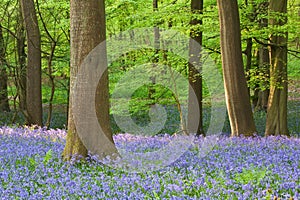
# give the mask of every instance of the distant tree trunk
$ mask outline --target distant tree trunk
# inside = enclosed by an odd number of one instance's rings
[[[47,127],[50,127],[51,123],[53,107],[53,102],[55,91],[55,77],[53,74],[53,68],[52,64],[54,56],[55,56],[55,52],[57,45],[57,41],[51,34],[48,29],[44,19],[40,10],[40,5],[38,1],[39,0],[36,0],[37,9],[40,20],[48,38],[48,39],[51,43],[50,53],[47,59],[47,68],[48,72],[47,75],[49,78],[51,89],[48,107],[48,112],[47,119],[45,123],[46,128]],[[60,37],[59,35],[58,38]]]
[[[70,8],[71,30],[70,28],[71,40],[71,57],[70,80],[70,93],[74,92],[72,90],[75,83],[76,77],[83,59],[99,44],[105,40],[105,17],[104,0],[71,0]],[[109,105],[108,82],[108,73],[107,70],[98,83],[95,102],[96,112],[100,126],[101,126],[107,138],[113,143],[112,135],[110,127],[109,114]],[[71,94],[69,103],[68,126],[68,130],[65,149],[64,148],[63,156],[65,160],[69,160],[73,156],[82,157],[86,157],[88,152],[86,147],[84,145],[79,136],[75,126],[75,122],[73,117],[72,100],[72,96]]]
[[[7,65],[5,57],[5,52],[3,36],[1,24],[0,25],[0,111],[5,111],[9,112],[10,111],[8,98],[7,85],[8,78],[7,75]]]
[[[288,131],[287,120],[287,98],[288,90],[287,67],[287,40],[288,36],[287,32],[282,32],[279,34],[277,33],[270,36],[270,92],[269,96],[268,105],[265,136],[273,135],[289,135]],[[287,0],[270,0],[269,11],[270,13],[277,12],[283,14],[287,14]],[[271,18],[269,22],[270,26],[282,26],[287,23],[287,17],[282,17],[282,15],[279,19]]]
[[[296,48],[296,49],[300,49],[300,39],[299,35],[296,39],[296,46],[295,44]],[[298,19],[300,19],[300,8],[298,11]],[[300,5],[300,4],[298,5],[299,7]]]
[[[151,81],[151,85],[149,85],[148,90],[148,98],[150,101],[151,102],[149,106],[151,106],[156,103],[155,100],[154,93],[155,95],[155,89],[156,77],[155,70],[159,61],[159,56],[160,40],[160,36],[158,24],[156,22],[154,29],[153,27],[154,41],[154,53],[152,61],[153,63],[152,68],[153,66],[153,68],[150,73],[152,73],[152,76],[150,77]],[[158,11],[158,0],[153,0],[152,5],[153,3],[153,11],[154,13]]]
[[[261,44],[259,45],[258,54],[258,62],[259,72],[263,72],[265,77],[269,77],[269,71],[270,65],[269,56],[268,45],[266,44]],[[267,107],[269,94],[269,86],[267,81],[263,87],[264,88],[256,88],[255,91],[255,95],[254,95],[257,99],[256,103],[254,104],[255,108],[255,110],[262,110],[267,111]],[[268,12],[268,6],[269,4],[267,0],[266,1],[259,4],[258,6],[258,10],[260,14],[265,14],[266,16],[259,21],[259,25],[262,29],[268,26],[268,20],[267,16]],[[266,42],[267,44],[267,41],[263,41]]]
[[[27,122],[26,123],[30,125],[37,125],[42,126],[42,106],[41,83],[41,39],[40,32],[38,24],[34,2],[33,0],[21,0],[21,5],[23,17],[25,23],[25,27],[27,36],[27,52],[28,50],[27,57],[27,79],[26,92],[27,90],[26,97],[26,114],[25,112]]]
[[[246,43],[246,48],[244,52],[244,53],[246,56],[246,60],[245,71],[248,72],[249,72],[252,66],[252,47],[253,45],[252,38],[247,38]],[[248,6],[250,2],[250,6],[253,8],[251,14],[248,15],[248,18],[250,22],[253,22],[255,17],[255,12],[256,12],[254,8],[255,7],[254,4],[253,0],[252,0],[249,2],[247,1],[249,0],[245,0],[245,5]],[[250,93],[250,88],[248,85],[248,95],[251,96]],[[250,79],[250,78],[248,75],[247,79],[247,83]]]
[[[252,66],[252,44],[253,46],[252,38],[248,38],[246,43],[247,43],[246,49],[245,50],[245,54],[247,58],[246,59],[245,71],[248,72],[249,72]],[[250,87],[248,87],[248,94],[250,98]],[[250,77],[247,77],[247,81],[249,81]]]
[[[243,66],[241,46],[240,21],[239,20],[238,5],[236,0],[218,0],[218,5],[220,22],[221,36],[221,45],[222,61],[223,71],[227,108],[229,116],[231,128],[231,135],[234,136],[244,135],[245,136],[251,136],[255,134],[256,130],[254,122],[250,103],[250,99],[248,93],[246,80],[244,71]]]
[[[201,71],[201,64],[200,60],[201,58],[202,36],[202,31],[195,30],[195,25],[202,25],[202,20],[197,19],[193,19],[190,21],[191,29],[190,35],[191,39],[189,46],[189,61],[188,68],[189,76],[188,74],[189,83],[191,87],[189,90],[188,114],[188,125],[187,125],[189,133],[196,133],[196,135],[205,135],[203,128],[202,97],[202,76],[200,71],[199,73],[199,68]],[[191,0],[191,10],[193,14],[202,14],[203,10],[203,0]],[[193,93],[195,91],[196,99],[192,97]],[[196,46],[194,42],[197,42]],[[198,115],[198,117],[195,116]]]
[[[56,47],[57,44],[56,41],[52,41],[51,47],[51,51],[49,56],[48,59],[48,64],[47,62],[48,68],[48,75],[51,87],[50,98],[49,97],[49,102],[48,106],[49,106],[48,110],[48,114],[47,119],[45,125],[45,126],[50,127],[51,123],[53,108],[53,102],[55,91],[55,76],[53,74],[53,70],[52,63]]]
[[[24,21],[22,15],[22,9],[20,4],[19,7],[18,24],[19,24],[17,32],[17,46],[18,64],[15,71],[16,75],[15,80],[16,86],[19,102],[19,109],[23,112],[27,111],[26,110],[26,61],[25,43],[26,39],[24,27]]]

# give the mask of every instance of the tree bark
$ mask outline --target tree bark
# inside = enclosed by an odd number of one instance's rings
[[[104,0],[71,0],[71,9],[70,13],[71,23],[71,28],[70,32],[71,36],[71,57],[70,80],[70,86],[71,94],[75,83],[75,80],[81,64],[84,59],[97,45],[105,40],[105,19]],[[109,117],[109,104],[108,81],[108,74],[107,70],[100,80],[96,92],[96,98],[95,100],[96,112],[99,123],[107,137],[113,143],[112,133],[111,133]],[[88,151],[81,140],[77,132],[73,116],[72,101],[72,95],[70,95],[68,121],[68,129],[66,145],[63,154],[64,160],[70,160],[74,155],[77,158],[87,157]]]
[[[279,33],[273,34],[270,37],[270,44],[269,48],[270,56],[270,92],[269,96],[268,105],[266,125],[265,136],[273,135],[289,135],[288,131],[287,120],[287,98],[288,90],[287,67],[287,40],[288,36],[287,32],[283,32]],[[270,13],[277,12],[281,14],[287,14],[287,0],[270,0],[269,11]],[[282,15],[279,19],[271,18],[269,22],[270,26],[282,26],[287,23],[287,17]]]
[[[246,41],[246,48],[244,52],[244,53],[246,56],[246,60],[245,71],[248,72],[249,72],[252,66],[252,53],[253,45],[252,38],[248,38]],[[252,13],[247,15],[250,22],[253,22],[255,18],[255,11],[256,13],[255,6],[253,0],[251,0],[249,3],[248,0],[245,0],[245,5],[248,6],[252,6]],[[250,92],[250,88],[248,85],[248,94],[250,98],[251,96]],[[247,83],[250,79],[250,76],[248,76],[246,80],[247,80]]]
[[[296,45],[296,49],[300,49],[300,39],[299,35],[296,39],[296,44],[295,47]],[[300,19],[300,8],[298,11],[298,19]],[[300,4],[299,3],[299,5],[300,5]]]
[[[150,76],[151,82],[151,83],[148,88],[148,98],[150,101],[149,107],[153,106],[156,102],[155,93],[156,73],[156,69],[159,62],[160,43],[160,36],[158,23],[155,23],[153,30],[154,38],[154,53],[152,61],[153,63],[152,68],[153,66],[153,68],[150,73],[152,73],[151,78]],[[154,15],[158,10],[158,0],[153,0],[152,5],[153,5],[153,9]]]
[[[259,56],[258,61],[259,72],[260,71],[264,72],[264,76],[268,78],[269,78],[269,55],[268,47],[265,45],[260,45],[258,52]],[[269,85],[265,85],[263,89],[257,88],[255,92],[257,93],[257,99],[258,97],[257,103],[253,106],[255,106],[255,110],[262,110],[267,111],[268,104],[269,90]],[[269,83],[264,83],[267,84]]]
[[[191,28],[190,36],[191,40],[189,46],[189,59],[188,70],[189,74],[188,76],[190,88],[189,89],[188,115],[188,125],[187,125],[189,133],[196,133],[197,136],[201,135],[205,135],[203,128],[203,124],[202,93],[202,76],[200,71],[201,69],[201,64],[200,60],[201,58],[202,36],[202,31],[195,30],[195,25],[202,25],[202,20],[196,19],[193,18],[190,22]],[[203,0],[191,0],[191,11],[193,14],[197,14],[201,15],[203,11]],[[195,92],[196,99],[192,97]],[[199,119],[196,122],[195,119]],[[198,117],[195,116],[198,115]],[[198,109],[195,108],[200,108]]]
[[[238,5],[236,0],[218,0],[217,3],[218,3],[220,23],[221,35],[221,45],[222,61],[225,90],[226,101],[228,113],[230,121],[231,129],[231,136],[238,136],[242,135],[247,136],[253,136],[256,132],[253,116],[250,103],[250,99],[248,93],[246,80],[244,71],[243,66],[241,46],[240,21],[239,20]]]
[[[246,42],[247,44],[245,51],[246,59],[245,71],[248,72],[250,71],[252,64],[252,47],[253,45],[252,38],[248,38]],[[250,93],[250,87],[248,87],[248,93],[249,97],[251,96]],[[249,81],[250,79],[250,77],[247,77],[246,81]]]
[[[24,27],[24,20],[22,16],[22,10],[21,5],[19,5],[18,24],[19,24],[17,32],[17,46],[18,64],[15,71],[15,81],[17,92],[19,103],[19,109],[23,112],[27,111],[26,110],[26,62],[26,58],[25,45],[26,37]]]
[[[41,39],[40,32],[38,24],[34,2],[33,0],[20,0],[22,11],[27,37],[27,72],[26,79],[27,77],[26,94],[26,111],[25,113],[28,126],[29,125],[37,125],[42,126],[42,105],[41,82]]]
[[[259,45],[257,62],[258,61],[259,72],[263,72],[266,79],[269,79],[269,74],[270,76],[269,69],[270,68],[269,53],[268,48],[267,41],[264,40],[266,44],[261,44]],[[255,97],[257,100],[255,104],[254,103],[255,109],[256,110],[260,110],[267,111],[267,107],[269,94],[269,85],[267,81],[266,81],[264,86],[262,87],[264,88],[256,88],[255,91]],[[268,20],[267,16],[268,12],[268,7],[269,3],[268,0],[267,0],[263,2],[261,2],[258,6],[258,12],[261,14],[265,14],[266,16],[259,21],[259,27],[264,28],[268,27]]]
[[[0,111],[4,111],[9,112],[10,110],[8,98],[7,83],[8,79],[7,72],[7,67],[5,56],[4,40],[3,37],[2,28],[0,24]]]
[[[46,24],[44,19],[40,10],[40,5],[38,0],[36,0],[37,10],[40,20],[45,31],[51,47],[50,49],[50,53],[47,59],[47,71],[48,71],[47,75],[49,78],[51,89],[48,107],[48,112],[47,119],[45,123],[46,128],[47,127],[50,127],[51,123],[53,108],[53,102],[55,91],[55,77],[53,73],[53,68],[52,63],[55,56],[56,46],[57,48],[58,38],[61,36],[59,35],[58,34],[57,39],[54,38],[49,31]]]

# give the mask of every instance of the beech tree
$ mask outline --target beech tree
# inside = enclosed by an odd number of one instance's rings
[[[41,81],[41,39],[35,7],[33,0],[20,0],[21,8],[25,26],[27,38],[27,72],[26,76],[27,80],[26,87],[26,112],[25,110],[26,123],[30,125],[37,125],[42,126],[42,104]]]
[[[0,24],[0,111],[10,111],[8,100],[7,86],[7,82],[8,78],[7,73],[5,54],[4,41],[3,37],[2,28]]]
[[[222,65],[225,89],[225,94],[227,107],[231,128],[231,135],[234,136],[244,135],[245,136],[251,136],[255,134],[256,130],[255,126],[252,112],[251,107],[243,65],[242,57],[241,42],[240,23],[239,18],[238,5],[236,0],[217,0],[218,6],[220,23],[221,35],[221,49]]]
[[[22,12],[21,3],[19,2],[17,15],[18,25],[16,29],[16,36],[17,56],[17,64],[15,72],[15,83],[18,97],[19,101],[19,108],[22,112],[26,112],[26,85],[27,81],[26,74],[26,57],[27,57],[25,48],[26,46],[25,41],[26,43],[26,37],[24,24],[24,20],[22,14]]]
[[[202,24],[202,20],[197,19],[193,16],[192,20],[190,21],[191,29],[190,38],[191,36],[191,41],[189,45],[189,54],[190,58],[188,66],[189,68],[189,84],[191,87],[189,93],[188,117],[188,131],[191,132],[196,133],[196,135],[204,135],[203,125],[202,102],[202,76],[199,70],[201,67],[200,59],[201,57],[202,35],[202,31],[197,30],[197,26]],[[203,10],[203,0],[191,0],[191,8],[192,14],[202,14]],[[192,98],[192,93],[191,89],[195,91],[196,98]],[[194,116],[199,114],[199,118]],[[200,119],[197,121],[193,120],[195,119]],[[194,108],[199,108],[199,110]],[[190,130],[195,129],[196,130]]]
[[[71,43],[71,53],[70,84],[70,92],[73,93],[75,82],[78,72],[85,57],[99,44],[105,40],[105,17],[104,0],[70,0],[70,13],[71,27],[70,31]],[[108,72],[106,70],[99,82],[96,92],[95,104],[98,121],[106,136],[113,145],[112,133],[111,132],[109,120],[109,105],[108,82]],[[63,154],[64,159],[68,160],[75,156],[76,158],[88,156],[88,149],[83,143],[77,129],[74,119],[74,112],[72,106],[73,95],[70,95],[68,122],[68,130],[65,148]],[[99,147],[104,149],[100,140]],[[97,138],[89,138],[92,140],[98,141]],[[89,123],[88,118],[85,123]],[[107,62],[102,62],[102,64]]]
[[[264,42],[263,44],[259,44],[258,55],[258,59],[257,57],[258,62],[258,66],[260,71],[263,72],[267,79],[268,77],[269,79],[269,63],[270,65],[268,46],[266,40],[262,41]],[[267,107],[269,94],[269,86],[266,82],[263,88],[256,88],[255,91],[255,95],[254,95],[257,99],[257,100],[254,105],[255,106],[255,110],[262,110],[267,111]],[[269,2],[265,0],[260,3],[258,7],[259,9],[259,13],[267,15],[259,20],[259,26],[260,28],[264,28],[268,26],[268,20],[267,16],[268,12],[268,8]]]
[[[152,61],[153,63],[153,67],[151,71],[152,75],[150,78],[151,79],[151,83],[148,88],[148,96],[149,100],[151,100],[150,106],[153,106],[151,105],[155,104],[155,96],[154,98],[155,92],[155,85],[156,79],[155,75],[156,75],[155,69],[157,66],[159,62],[160,42],[159,24],[157,23],[156,22],[153,29],[154,39],[154,44],[155,50],[154,48],[154,53]],[[158,12],[158,0],[153,0],[152,4],[153,8],[153,13]]]
[[[284,30],[270,36],[269,53],[270,51],[270,92],[268,102],[267,116],[266,125],[265,135],[289,135],[288,131],[287,122],[287,99],[288,91],[287,68],[287,43],[288,33]],[[281,27],[287,23],[287,0],[270,0],[269,10],[270,18],[269,23],[270,27]],[[275,17],[273,13],[280,13],[280,15]]]

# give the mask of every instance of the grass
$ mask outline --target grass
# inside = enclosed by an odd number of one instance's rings
[[[290,79],[295,80],[300,79],[300,67],[299,69],[300,63],[300,59],[294,56],[290,55],[288,57],[288,75]]]

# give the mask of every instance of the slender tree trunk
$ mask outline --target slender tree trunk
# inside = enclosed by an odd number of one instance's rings
[[[188,133],[196,133],[196,135],[205,135],[203,128],[203,124],[202,93],[202,76],[200,71],[201,69],[201,64],[200,60],[201,58],[202,36],[202,31],[195,30],[195,25],[202,25],[202,20],[192,19],[190,22],[191,27],[191,31],[190,35],[191,39],[189,46],[189,61],[188,68],[189,76],[188,74],[189,80],[189,85],[191,86],[189,89],[188,115]],[[191,10],[193,14],[197,14],[201,15],[203,11],[203,0],[191,0]],[[196,99],[192,97],[194,91]]]
[[[258,62],[259,72],[263,72],[265,77],[269,78],[270,71],[269,73],[270,66],[268,46],[269,45],[264,44],[260,44],[259,46],[258,53]],[[267,111],[267,107],[269,94],[269,85],[267,81],[266,81],[265,85],[261,88],[256,88],[255,91],[255,96],[257,100],[256,104],[254,104],[255,108],[255,110],[262,110]],[[266,0],[266,1],[259,4],[258,6],[258,10],[260,14],[265,14],[266,16],[259,21],[259,26],[262,28],[266,28],[268,25],[268,18],[267,20],[268,8],[269,2]],[[266,43],[268,42],[264,40],[265,44]]]
[[[269,54],[268,49],[266,45],[260,45],[258,52],[259,54],[259,58],[258,62],[260,71],[264,72],[265,77],[269,77]],[[256,88],[257,95],[257,99],[258,97],[257,103],[253,106],[255,106],[255,110],[262,110],[267,111],[268,100],[269,94],[269,86],[267,85],[262,89],[258,88],[257,90]],[[268,84],[269,83],[264,83],[267,84]]]
[[[27,111],[26,110],[26,62],[26,58],[25,45],[26,37],[24,27],[24,21],[22,15],[22,10],[21,5],[19,5],[18,24],[19,24],[17,32],[17,48],[18,60],[18,64],[15,71],[16,75],[15,80],[18,97],[19,103],[19,109],[23,112]]]
[[[70,31],[71,37],[71,57],[70,80],[70,88],[72,94],[77,74],[84,59],[90,52],[93,49],[105,39],[105,19],[104,0],[71,0],[71,12],[70,10],[71,27]],[[95,106],[99,123],[107,138],[113,143],[112,133],[111,133],[109,117],[109,104],[108,81],[108,73],[107,70],[100,80],[96,92]],[[72,95],[70,95],[68,121],[68,129],[66,145],[63,154],[64,159],[68,160],[72,158],[72,156],[82,157],[86,157],[88,152],[77,132],[73,116],[72,101]]]
[[[5,56],[5,52],[3,36],[1,24],[0,25],[0,111],[5,111],[9,112],[10,110],[8,98],[7,83],[8,80],[6,62]]]
[[[54,55],[56,47],[56,42],[54,41],[52,41],[51,47],[51,51],[49,56],[48,59],[48,75],[51,87],[50,97],[49,102],[48,114],[47,119],[45,125],[45,126],[49,127],[51,124],[52,115],[53,109],[53,102],[55,91],[55,81],[54,83],[55,76],[53,75],[52,62]]]
[[[253,65],[252,58],[253,43],[252,39],[254,39],[251,37],[246,40],[246,48],[244,52],[246,56],[246,60],[245,71],[248,72],[250,71]],[[252,8],[252,10],[250,14],[248,14],[248,18],[251,23],[253,23],[255,19],[257,10],[256,9],[256,3],[252,0],[249,2],[246,0],[245,3],[246,6],[251,6]],[[257,99],[255,96],[252,99],[252,103],[255,104]],[[250,88],[248,85],[248,94],[251,100]],[[250,79],[250,76],[247,76],[247,83]]]
[[[47,59],[47,66],[48,74],[47,74],[49,78],[51,89],[48,107],[48,112],[47,119],[45,125],[47,127],[49,127],[51,124],[52,115],[53,107],[53,102],[55,91],[55,76],[53,75],[53,71],[52,62],[55,55],[55,51],[57,46],[57,43],[58,39],[56,40],[51,34],[48,29],[44,19],[40,10],[40,5],[38,0],[36,0],[37,10],[40,20],[48,38],[48,39],[51,43],[50,53]],[[57,37],[59,38],[60,36]]]
[[[279,34],[275,34],[271,35],[270,40],[270,91],[267,114],[266,127],[265,136],[273,135],[289,135],[288,131],[287,120],[287,98],[288,90],[287,67],[287,40],[288,36],[287,32],[282,32]],[[277,12],[283,14],[287,14],[287,0],[271,0],[270,2],[269,9],[270,13]],[[281,19],[271,18],[269,22],[270,26],[281,26],[287,23],[287,17],[282,17],[281,15]]]
[[[224,81],[225,89],[226,103],[230,121],[231,129],[231,135],[234,136],[244,135],[245,136],[251,136],[256,133],[256,130],[251,109],[250,100],[248,93],[246,80],[244,71],[243,66],[241,46],[240,21],[239,20],[238,5],[236,0],[218,0],[219,16],[220,20],[221,38],[221,45],[222,61]]]
[[[26,97],[26,111],[25,115],[26,115],[27,124],[32,125],[37,125],[42,126],[42,106],[41,83],[41,39],[34,2],[33,0],[21,0],[21,5],[23,17],[25,24],[26,31],[27,37],[27,52],[28,50],[27,57],[27,79],[26,92],[27,90]]]
[[[296,49],[300,49],[300,38],[299,35],[296,39]],[[298,11],[298,19],[300,19],[300,8]],[[297,6],[300,6],[300,2],[299,5]]]
[[[151,81],[151,85],[148,88],[148,98],[150,101],[151,102],[149,106],[151,107],[154,103],[155,105],[155,100],[156,100],[154,96],[155,94],[155,90],[156,76],[155,72],[159,61],[160,36],[158,24],[156,22],[154,29],[153,27],[154,41],[154,53],[152,61],[153,63],[152,68],[153,66],[153,68],[150,73],[152,73],[152,76],[150,77]],[[153,0],[152,4],[153,6],[153,11],[154,13],[158,11],[158,0]]]
[[[245,71],[248,72],[250,71],[252,64],[252,44],[253,46],[252,38],[248,38],[246,44],[247,42],[246,50],[245,48],[245,52],[247,59],[246,57],[246,62]],[[248,93],[249,97],[251,96],[250,93],[250,87],[248,87]],[[250,77],[247,77],[247,81],[249,81]]]

